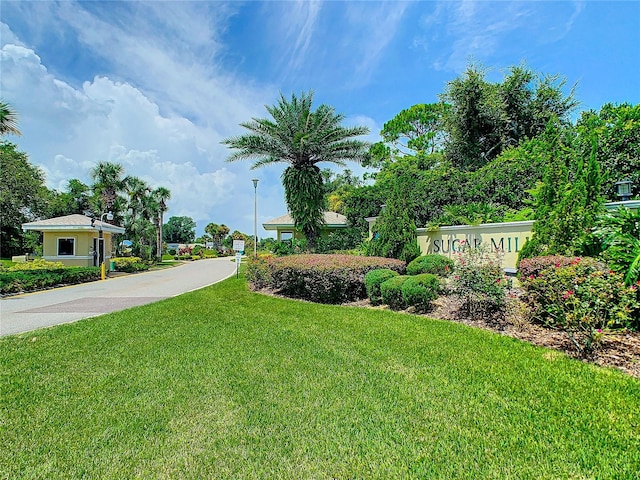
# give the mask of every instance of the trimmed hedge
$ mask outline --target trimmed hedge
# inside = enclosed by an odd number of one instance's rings
[[[382,302],[394,310],[401,310],[407,307],[406,306],[402,293],[402,286],[410,277],[405,275],[401,275],[389,279],[382,283],[380,286]]]
[[[436,254],[431,254],[427,255],[421,256],[411,261],[407,266],[407,275],[432,274],[442,276],[447,276],[454,270],[454,261],[451,259],[442,255]]]
[[[364,277],[366,293],[372,305],[378,305],[382,303],[382,298],[380,289],[380,285],[385,281],[400,274],[396,271],[388,269],[377,269],[369,272]]]
[[[60,268],[33,270],[27,270],[0,272],[0,294],[5,294],[25,292],[39,290],[49,288],[60,285],[74,284],[92,281],[99,280],[101,276],[99,267],[69,267],[65,268]]]
[[[413,276],[409,276],[401,286],[402,297],[404,302],[407,307],[413,306],[420,311],[427,311],[431,306],[431,302],[437,298],[439,294],[439,280],[436,275],[427,273]]]
[[[377,257],[368,257],[339,254],[330,255],[316,254],[305,254],[282,257],[251,257],[248,262],[247,277],[253,288],[269,288],[280,294],[291,297],[304,299],[320,303],[337,304],[367,298],[364,277],[370,271],[385,268],[401,273],[405,271],[405,263],[399,260]]]

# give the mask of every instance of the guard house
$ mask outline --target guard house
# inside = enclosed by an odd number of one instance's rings
[[[39,231],[43,233],[43,259],[51,261],[58,261],[67,266],[99,266],[105,261],[106,268],[109,269],[109,261],[112,256],[112,235],[117,234],[123,234],[126,229],[79,214],[71,215],[36,221],[22,224],[23,231]]]
[[[303,239],[305,235],[300,231],[295,229],[295,222],[289,213],[263,223],[263,228],[268,231],[276,231],[276,238],[278,241],[294,239]],[[323,219],[324,223],[320,235],[325,236],[334,231],[346,228],[348,227],[348,222],[346,217],[338,213],[325,211],[323,214]]]

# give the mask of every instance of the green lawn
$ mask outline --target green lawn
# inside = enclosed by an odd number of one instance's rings
[[[640,382],[619,372],[568,359],[565,355],[462,325],[384,311],[312,304],[267,297],[249,292],[242,277],[165,301],[38,332],[0,340],[0,478],[85,478],[250,479],[531,478],[640,478]]]

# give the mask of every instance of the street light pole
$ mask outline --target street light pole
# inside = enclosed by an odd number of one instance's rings
[[[259,181],[260,180],[256,178],[252,179],[252,180],[254,187],[254,256],[257,256],[257,201],[257,186]]]

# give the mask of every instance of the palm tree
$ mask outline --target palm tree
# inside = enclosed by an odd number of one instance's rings
[[[336,113],[333,107],[322,104],[315,111],[311,111],[313,96],[313,92],[303,93],[298,97],[293,93],[289,101],[281,94],[277,105],[265,106],[272,119],[254,119],[241,125],[251,133],[226,139],[222,143],[236,150],[227,160],[232,161],[247,159],[256,159],[252,169],[275,163],[285,163],[289,165],[283,173],[282,177],[287,207],[296,225],[304,234],[311,248],[315,246],[323,221],[324,200],[323,179],[320,168],[316,164],[320,162],[331,162],[340,166],[345,166],[345,160],[360,161],[364,159],[367,151],[368,143],[352,139],[369,132],[367,127],[342,127],[344,115]]]
[[[102,214],[106,211],[111,211],[115,214],[114,208],[119,193],[125,191],[126,185],[126,181],[123,177],[124,169],[121,164],[106,162],[99,162],[91,172],[92,178],[94,182],[93,189],[96,194],[100,196],[102,203]]]
[[[162,231],[164,214],[167,210],[166,202],[171,198],[170,190],[164,187],[158,187],[150,193],[156,205],[156,214],[154,217],[154,222],[156,229],[156,256],[160,261],[162,258],[163,233]]]
[[[12,134],[20,136],[22,134],[18,128],[17,114],[9,104],[1,100],[0,101],[0,136],[3,136],[7,134]]]

